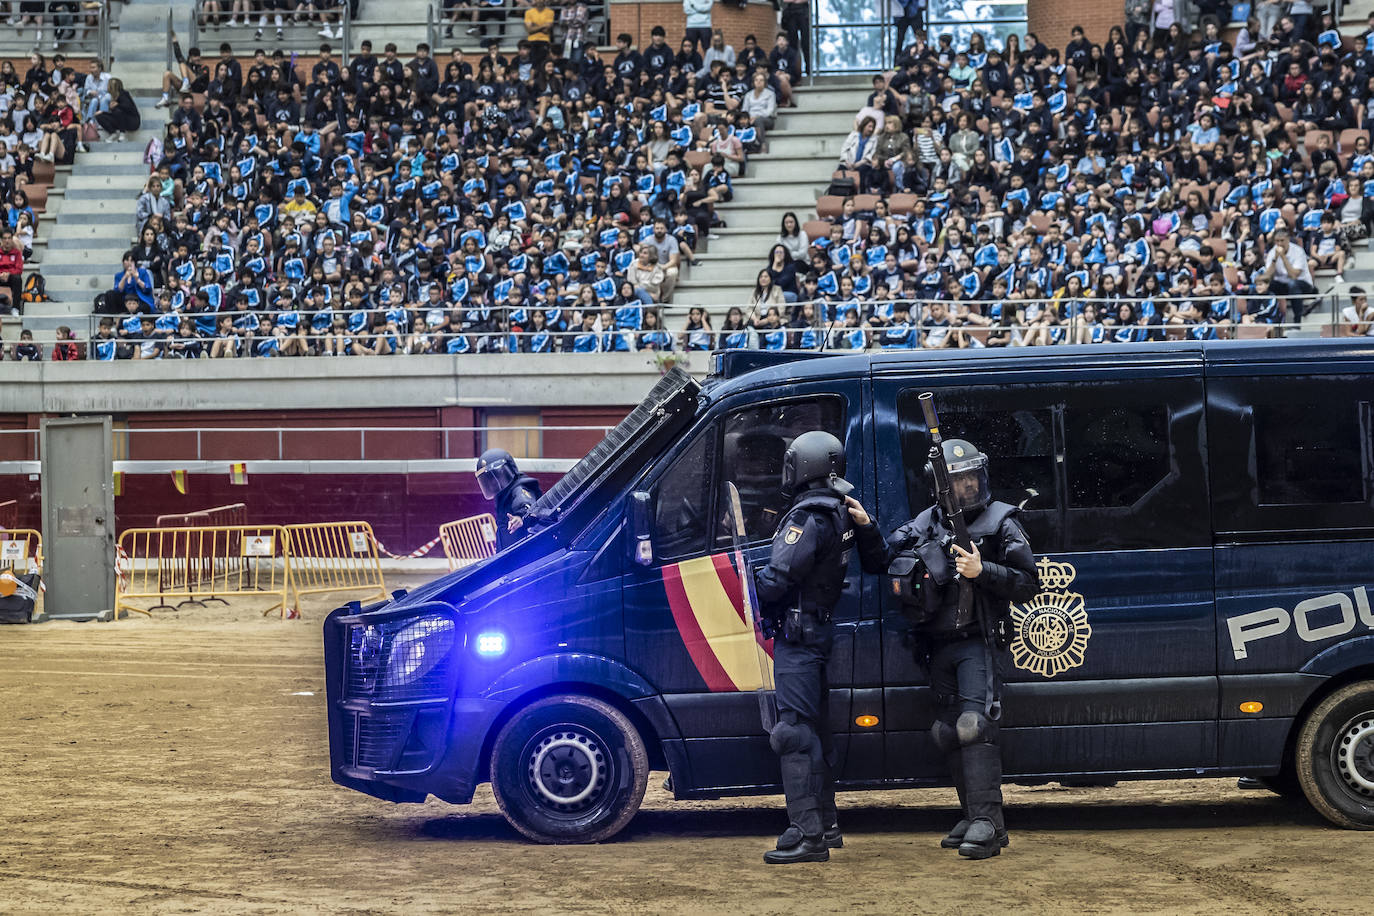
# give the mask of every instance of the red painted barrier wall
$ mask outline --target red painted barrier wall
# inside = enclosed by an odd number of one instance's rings
[[[250,523],[285,524],[349,520],[368,520],[382,543],[393,553],[406,554],[437,536],[441,523],[491,510],[470,473],[350,474],[250,474],[247,485],[233,486],[228,473],[188,473],[187,494],[176,491],[170,473],[124,474],[122,494],[116,498],[116,529],[153,526],[158,515],[179,514],[236,502],[246,503]],[[397,408],[384,410],[197,412],[148,413],[116,418],[132,430],[173,430],[165,433],[135,432],[127,438],[128,454],[116,453],[118,461],[194,461],[198,435],[200,460],[227,461],[277,460],[318,461],[469,459],[481,452],[481,430],[454,431],[452,427],[481,427],[482,410],[470,408]],[[579,459],[601,439],[602,431],[559,428],[612,426],[624,417],[629,407],[550,407],[541,410],[543,458]],[[42,528],[40,481],[13,473],[0,475],[0,501],[18,499],[18,527]],[[0,435],[0,461],[36,460],[35,437]],[[2,415],[0,429],[38,429],[38,416]],[[311,427],[403,427],[397,431],[299,431]],[[534,473],[545,489],[558,479],[559,473]],[[234,427],[257,428],[252,432],[233,432]]]

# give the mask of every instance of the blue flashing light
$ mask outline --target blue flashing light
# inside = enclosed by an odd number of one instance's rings
[[[490,631],[478,634],[475,645],[477,654],[485,658],[495,658],[504,654],[507,648],[505,635],[500,632]]]

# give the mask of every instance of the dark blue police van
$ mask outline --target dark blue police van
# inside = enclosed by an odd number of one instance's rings
[[[921,474],[929,443],[917,395],[934,391],[946,434],[970,439],[989,454],[994,498],[1017,504],[1039,560],[1042,593],[1013,610],[1003,731],[1007,780],[1137,779],[1229,774],[1259,776],[1277,791],[1303,795],[1329,820],[1346,828],[1374,828],[1374,347],[1347,341],[1184,342],[1098,348],[837,354],[720,352],[704,385],[673,369],[635,410],[541,499],[549,526],[495,557],[373,606],[348,605],[331,613],[324,627],[332,774],[338,783],[390,801],[470,803],[477,784],[490,781],[505,817],[527,838],[556,843],[601,841],[625,826],[640,805],[650,768],[668,769],[677,799],[779,792],[779,768],[761,726],[756,691],[770,675],[768,651],[746,614],[724,485],[735,483],[744,504],[747,565],[762,563],[784,502],[778,489],[783,452],[793,436],[824,428],[846,441],[850,480],[885,532],[917,514],[932,501]],[[935,786],[947,779],[928,737],[933,704],[904,637],[902,613],[855,561],[840,605],[830,679],[841,789]]]

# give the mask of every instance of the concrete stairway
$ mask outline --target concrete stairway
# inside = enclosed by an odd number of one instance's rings
[[[169,5],[168,0],[133,0],[122,9],[120,28],[114,37],[112,74],[121,79],[139,106],[142,127],[123,142],[91,143],[89,153],[78,153],[64,189],[48,212],[56,215],[39,233],[46,239],[42,270],[52,302],[27,305],[23,324],[40,339],[49,340],[55,327],[66,324],[84,338],[94,295],[111,287],[123,254],[133,241],[136,200],[150,174],[142,156],[148,140],[163,133],[168,110],[153,107],[161,93],[161,78],[165,68],[165,31]],[[177,21],[186,21],[191,4],[188,0],[173,0]]]
[[[751,157],[744,178],[734,181],[735,200],[716,209],[729,226],[714,231],[718,238],[708,242],[700,268],[685,267],[673,298],[674,306],[743,304],[748,299],[786,212],[795,212],[800,223],[814,218],[816,198],[824,191],[837,164],[840,148],[871,88],[867,77],[819,78],[814,85],[800,89],[797,109],[782,109],[774,129],[767,136],[767,152]]]

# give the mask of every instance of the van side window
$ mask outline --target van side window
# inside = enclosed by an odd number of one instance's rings
[[[1255,407],[1255,439],[1259,502],[1263,505],[1294,505],[1359,503],[1367,500],[1361,466],[1359,403],[1352,400],[1330,404],[1264,404]]]
[[[1198,378],[1162,377],[1051,385],[1005,385],[936,390],[944,436],[966,438],[988,454],[992,497],[1022,509],[1020,519],[1037,552],[1137,549],[1210,545],[1210,519],[1206,509],[1206,479],[1201,449],[1202,387]],[[933,500],[923,470],[929,443],[915,388],[899,393],[898,412],[910,512],[915,516]]]
[[[712,465],[715,457],[718,425],[714,424],[698,434],[695,440],[660,479],[655,491],[655,552],[661,559],[670,560],[705,553],[711,508]]]
[[[1214,514],[1219,532],[1240,534],[1318,531],[1335,539],[1367,537],[1374,524],[1374,430],[1369,375],[1283,375],[1215,378],[1209,382],[1209,440],[1212,468]]]
[[[1048,550],[1054,534],[1059,507],[1055,479],[1053,415],[1043,396],[1023,386],[1001,386],[994,388],[941,389],[935,393],[944,438],[966,438],[988,455],[992,498],[1023,508],[1021,520],[1037,550]],[[918,398],[919,390],[907,389],[898,396],[898,420],[903,452],[902,459],[911,518],[932,505],[933,495],[924,472],[930,444]]]
[[[1066,470],[1069,508],[1128,507],[1134,504],[1169,473],[1168,410],[1162,405],[1124,407],[1068,408],[1065,413]]]
[[[1075,384],[1062,390],[1063,469],[1066,498],[1063,539],[1065,551],[1210,546],[1210,517],[1206,509],[1206,477],[1201,446],[1203,389],[1198,378],[1161,377]]]
[[[731,411],[725,418],[720,483],[720,518],[725,518],[729,511],[724,484],[732,481],[739,490],[748,542],[770,539],[791,501],[782,495],[780,488],[783,457],[792,440],[804,432],[820,429],[832,433],[843,441],[845,433],[845,400],[837,394],[751,406]],[[731,525],[725,522],[717,532],[716,547],[721,548],[731,545]]]

